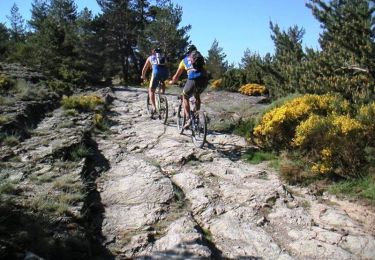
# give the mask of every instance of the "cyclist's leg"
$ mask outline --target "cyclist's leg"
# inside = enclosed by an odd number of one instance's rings
[[[165,94],[165,89],[166,87],[165,82],[168,78],[169,74],[167,68],[162,68],[160,72],[161,72],[160,75],[161,89],[161,93],[164,94]]]
[[[164,94],[165,94],[165,90],[166,86],[164,81],[160,81],[161,93]]]
[[[197,93],[195,97],[196,97],[196,110],[199,111],[200,109],[201,102],[200,97],[200,93]]]
[[[187,80],[182,93],[183,103],[184,109],[184,113],[186,117],[186,123],[184,127],[188,127],[189,126],[191,122],[189,117],[190,111],[189,97],[193,94],[194,94],[195,88],[195,82],[196,81],[187,79]]]
[[[156,111],[155,93],[155,90],[158,84],[157,74],[156,76],[153,72],[150,80],[149,93],[151,104],[154,112],[155,111]]]
[[[203,77],[196,80],[196,95],[195,93],[196,101],[196,107],[198,112],[200,110],[201,102],[200,96],[201,94],[207,86],[208,84],[208,79],[205,77]]]

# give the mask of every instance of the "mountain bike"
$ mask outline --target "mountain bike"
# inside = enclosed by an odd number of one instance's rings
[[[191,131],[192,140],[195,146],[199,148],[203,147],[206,141],[207,131],[207,122],[205,114],[203,111],[196,111],[196,100],[195,95],[189,98],[190,109],[189,118],[191,123],[189,127]],[[181,135],[185,130],[184,126],[186,122],[186,118],[184,114],[183,101],[181,94],[178,98],[179,102],[178,108],[176,114],[177,128]]]
[[[154,116],[155,116],[165,124],[167,123],[168,115],[168,103],[167,98],[164,94],[160,93],[162,92],[161,89],[162,82],[160,80],[157,87],[155,91],[155,99],[156,111],[152,114],[152,105],[150,101],[150,96],[148,91],[146,105],[148,115]]]

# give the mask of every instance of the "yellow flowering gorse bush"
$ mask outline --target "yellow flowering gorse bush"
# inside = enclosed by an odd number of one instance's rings
[[[94,110],[97,106],[103,104],[104,102],[100,96],[94,95],[81,95],[79,96],[74,96],[66,97],[68,96],[63,96],[62,103],[63,108],[66,109],[74,109],[79,110],[90,111]]]
[[[300,151],[304,158],[306,158],[306,165],[310,167],[310,172],[317,174],[334,174],[346,177],[354,177],[360,174],[361,167],[363,167],[365,158],[364,149],[370,139],[374,139],[374,132],[368,129],[375,128],[375,103],[360,108],[356,117],[352,116],[356,112],[351,110],[349,103],[341,98],[333,95],[306,95],[304,96],[295,98],[288,102],[267,112],[262,118],[260,122],[254,129],[254,135],[257,141],[260,145],[274,149],[291,149]]]
[[[367,140],[369,144],[375,146],[375,101],[371,103],[360,107],[357,117],[358,121],[362,123],[365,127],[364,129],[365,133],[366,140]]]
[[[337,129],[338,133],[347,136],[352,134],[356,135],[355,134],[364,129],[364,126],[357,120],[346,115],[345,116],[341,115],[342,116],[333,116],[332,121],[333,126],[337,127]]]
[[[256,96],[258,96],[266,93],[267,91],[266,87],[258,84],[253,83],[249,83],[249,84],[244,85],[240,87],[239,92],[245,95]]]
[[[288,146],[290,145],[290,141],[293,137],[295,128],[301,123],[299,122],[306,120],[311,114],[324,115],[334,113],[344,113],[349,111],[349,103],[334,95],[306,95],[304,96],[295,98],[279,107],[273,109],[264,115],[259,125],[254,128],[254,135],[263,145],[265,144],[273,147]]]
[[[311,168],[312,173],[319,174],[326,174],[332,172],[332,167],[323,163],[314,163],[312,167]]]
[[[222,79],[216,79],[218,80],[214,80],[211,84],[211,88],[214,89],[218,89],[220,88],[222,83]]]

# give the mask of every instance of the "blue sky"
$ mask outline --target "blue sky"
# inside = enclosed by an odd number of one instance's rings
[[[303,41],[304,47],[318,48],[318,43],[319,33],[321,32],[320,25],[310,12],[312,11],[305,6],[306,0],[286,0],[282,1],[278,0],[173,0],[173,2],[183,7],[183,19],[181,25],[191,24],[192,28],[189,34],[192,41],[202,52],[205,55],[215,39],[219,42],[219,45],[227,56],[227,60],[232,63],[238,64],[243,56],[244,52],[247,48],[263,56],[268,52],[274,53],[274,44],[270,37],[269,22],[277,23],[281,29],[285,30],[291,26],[296,25],[304,28],[306,32]],[[30,12],[32,0],[0,0],[0,22],[7,22],[6,16],[9,15],[11,6],[16,3],[19,8],[22,15],[26,20],[30,18]],[[76,0],[79,10],[86,6],[95,13],[101,12],[95,0]]]

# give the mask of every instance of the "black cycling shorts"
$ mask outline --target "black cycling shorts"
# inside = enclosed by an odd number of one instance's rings
[[[208,85],[208,81],[206,77],[199,77],[201,78],[192,79],[188,79],[183,89],[183,95],[190,97],[194,95],[200,95]]]

